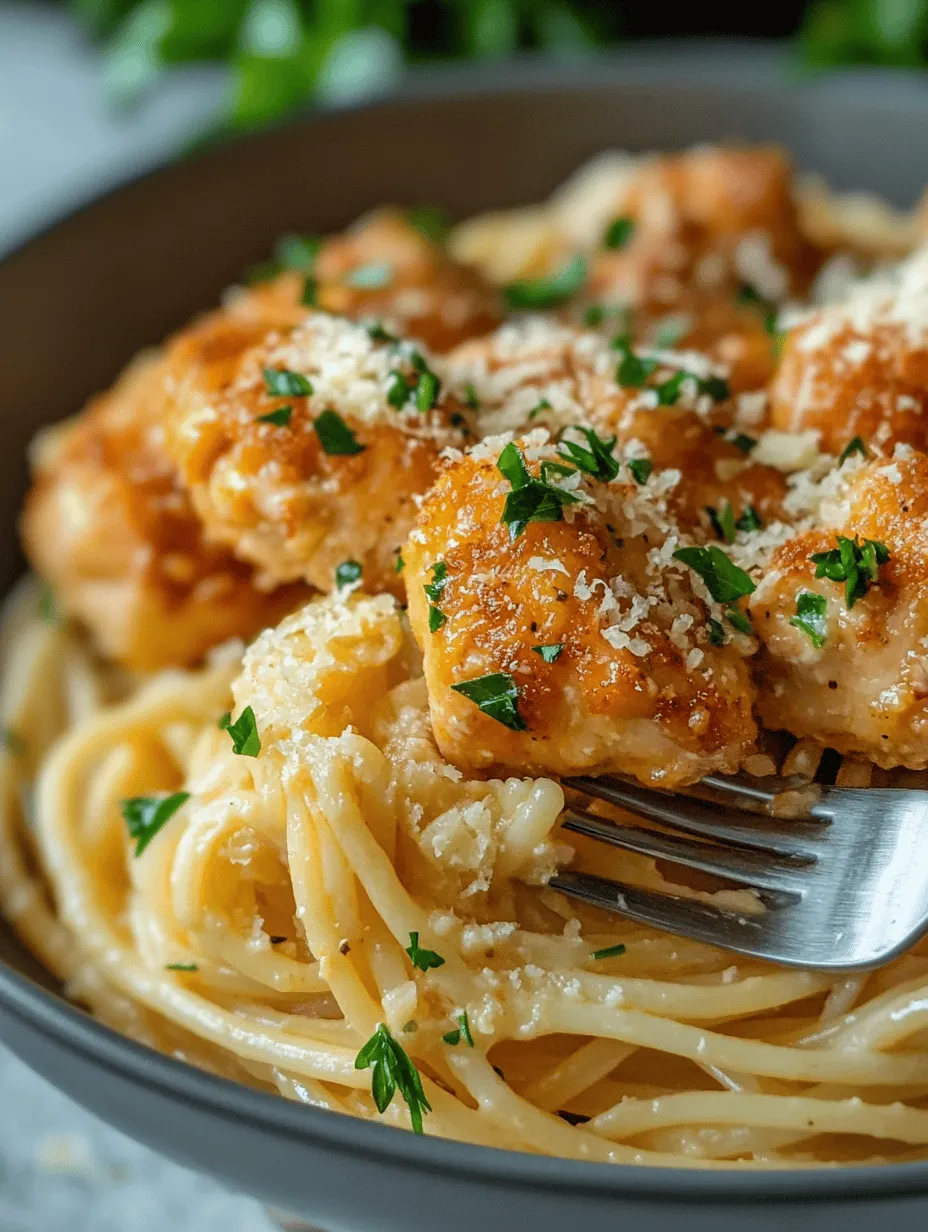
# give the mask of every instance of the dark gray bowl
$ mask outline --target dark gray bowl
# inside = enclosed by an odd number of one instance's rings
[[[457,74],[421,79],[399,100],[351,111],[325,114],[157,172],[97,202],[21,249],[0,266],[0,413],[5,437],[0,463],[0,582],[7,586],[20,568],[14,522],[25,483],[24,448],[37,426],[73,412],[88,393],[107,384],[131,353],[211,302],[246,264],[263,256],[281,231],[337,227],[377,202],[444,202],[456,215],[538,199],[588,155],[609,145],[641,149],[731,137],[778,140],[790,146],[803,166],[824,172],[839,186],[875,189],[904,204],[914,200],[928,176],[928,91],[918,78],[854,75],[822,81],[790,80],[767,50],[645,50],[581,68],[515,66],[488,78]],[[10,933],[0,924],[0,1036],[31,1066],[102,1117],[166,1154],[336,1232],[459,1232],[504,1226],[517,1232],[549,1225],[592,1232],[608,1230],[838,1232],[874,1221],[886,1232],[922,1232],[928,1223],[928,1162],[873,1168],[744,1174],[634,1169],[538,1158],[434,1140],[286,1102],[199,1072],[121,1038],[66,1003]]]

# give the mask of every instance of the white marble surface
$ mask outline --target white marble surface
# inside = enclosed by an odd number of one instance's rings
[[[170,85],[137,111],[114,118],[101,94],[96,53],[84,43],[60,10],[34,3],[11,4],[0,1],[0,252],[88,197],[154,163],[191,135],[217,105],[224,83],[212,71],[196,72]],[[101,1123],[29,1071],[0,1046],[0,1232],[270,1232],[271,1223],[255,1202],[228,1192],[211,1181],[168,1162]]]

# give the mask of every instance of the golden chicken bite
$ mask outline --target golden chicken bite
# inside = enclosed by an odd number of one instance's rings
[[[216,384],[194,378],[179,389],[167,445],[209,538],[258,568],[267,585],[302,579],[325,591],[334,588],[337,567],[347,561],[360,564],[367,589],[402,591],[395,560],[415,517],[415,497],[430,487],[441,448],[462,443],[467,426],[467,410],[445,392],[428,359],[415,347],[325,313],[311,313],[297,329],[271,335],[244,355],[234,372]]]
[[[627,477],[606,484],[576,471],[567,474],[545,432],[534,432],[517,445],[502,438],[488,440],[448,464],[425,500],[403,553],[411,625],[423,652],[435,738],[445,756],[465,768],[508,767],[560,775],[622,771],[663,786],[691,782],[714,770],[734,771],[753,746],[752,687],[744,653],[754,648],[751,640],[722,629],[722,613],[691,569],[672,554],[685,541],[661,505],[659,473],[642,486]],[[559,520],[523,520],[533,502],[537,515]]]
[[[845,301],[818,311],[790,332],[771,392],[771,420],[776,427],[792,432],[813,429],[821,433],[822,448],[837,454],[857,436],[867,445],[888,454],[900,442],[928,448],[928,253],[923,251],[896,272],[858,285]]]
[[[848,463],[823,483],[825,491],[815,525],[789,537],[773,553],[750,600],[750,611],[763,648],[755,661],[759,716],[767,728],[786,730],[799,737],[811,737],[841,752],[866,756],[882,767],[928,768],[928,456],[901,445],[892,460]]]
[[[33,566],[52,586],[65,610],[88,626],[99,650],[129,667],[142,670],[195,663],[212,646],[232,637],[249,637],[298,603],[302,588],[289,587],[270,595],[255,588],[251,568],[235,559],[226,548],[209,543],[162,445],[167,362],[156,353],[132,364],[110,392],[94,400],[79,417],[42,433],[32,450],[34,480],[22,518],[22,539]],[[197,328],[200,341],[207,352],[214,338],[206,324]]]
[[[528,317],[507,324],[485,338],[470,340],[448,355],[446,370],[454,388],[477,403],[478,433],[519,432],[539,424],[561,432],[574,423],[592,427],[605,438],[615,438],[630,456],[647,461],[654,469],[674,471],[677,480],[668,491],[669,505],[680,524],[694,533],[712,533],[713,527],[707,510],[730,506],[737,521],[751,509],[762,523],[782,517],[786,483],[783,472],[752,459],[753,433],[764,414],[764,394],[730,396],[720,369],[700,353],[617,348],[592,331],[581,331],[543,317]]]
[[[357,320],[381,320],[394,333],[420,341],[435,352],[443,352],[467,338],[492,330],[501,320],[497,293],[475,269],[453,259],[443,246],[425,237],[400,210],[382,209],[365,216],[345,232],[322,240],[310,270],[290,271],[268,282],[258,284],[241,293],[246,300],[252,300],[265,312],[268,305],[295,313],[289,324],[297,324],[310,306]]]

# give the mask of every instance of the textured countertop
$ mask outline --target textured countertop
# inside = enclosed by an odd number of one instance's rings
[[[223,87],[221,76],[207,70],[186,74],[133,113],[114,118],[101,96],[97,59],[58,8],[0,2],[0,253],[84,199],[156,162],[189,136],[217,104]],[[166,1161],[98,1121],[40,1079],[0,1046],[0,1232],[269,1232],[271,1223],[254,1201],[227,1192],[213,1182]]]

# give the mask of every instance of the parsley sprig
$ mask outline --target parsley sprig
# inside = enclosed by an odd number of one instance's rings
[[[511,675],[500,672],[460,682],[451,686],[452,690],[459,693],[475,704],[484,713],[514,731],[526,731],[527,724],[518,710],[519,692],[517,684]]]
[[[430,602],[428,618],[430,632],[437,632],[446,623],[447,617],[438,605],[448,580],[446,562],[438,561],[431,566],[432,582],[424,585],[423,589]]]
[[[509,527],[510,538],[514,540],[522,534],[529,522],[554,522],[563,520],[563,507],[579,502],[579,496],[548,483],[545,476],[553,470],[557,470],[558,464],[549,462],[546,467],[542,478],[533,477],[528,470],[522,453],[512,441],[504,447],[497,461],[497,467],[510,484],[512,489],[506,498],[501,521]]]
[[[190,798],[190,793],[182,791],[167,795],[157,795],[126,798],[121,803],[121,812],[127,826],[130,837],[136,840],[134,855],[139,857],[159,831]]]
[[[409,932],[409,946],[405,949],[414,967],[424,972],[445,965],[445,959],[436,952],[419,946],[419,932]]]
[[[238,719],[233,722],[229,712],[220,718],[218,725],[220,729],[228,732],[232,741],[234,754],[256,758],[262,748],[253,708],[249,705],[244,708]]]
[[[577,255],[556,274],[546,277],[515,281],[504,287],[503,294],[508,306],[515,311],[542,310],[555,307],[577,294],[587,281],[587,261],[582,255]]]
[[[457,1046],[463,1039],[468,1047],[473,1048],[475,1046],[469,1023],[467,1011],[465,1010],[455,1017],[459,1025],[458,1029],[447,1032],[442,1037],[443,1041],[451,1046]]]
[[[574,430],[579,432],[586,438],[589,448],[585,448],[577,443],[566,439],[562,440],[559,446],[559,455],[578,469],[604,482],[611,482],[619,473],[620,463],[613,453],[616,443],[616,437],[602,438],[591,428],[577,425]]]
[[[358,441],[353,431],[341,416],[332,409],[326,409],[318,415],[314,423],[314,429],[324,452],[330,456],[352,456],[364,451],[366,447]]]
[[[879,567],[890,560],[889,549],[881,542],[866,539],[861,542],[838,535],[836,548],[829,551],[811,554],[810,559],[816,566],[816,578],[826,577],[831,580],[845,583],[845,599],[847,608],[851,609],[859,599],[865,596],[871,585],[879,580]]]
[[[313,392],[313,387],[310,381],[302,374],[286,369],[276,369],[264,367],[262,371],[268,396],[286,397],[310,396]]]
[[[423,1134],[423,1114],[432,1110],[425,1094],[420,1075],[407,1053],[394,1038],[385,1024],[380,1022],[374,1034],[358,1053],[354,1063],[356,1069],[361,1070],[371,1069],[371,1090],[376,1107],[381,1114],[386,1110],[398,1090],[408,1107],[413,1131],[418,1134]]]
[[[839,456],[838,463],[839,468],[846,461],[855,454],[859,454],[865,458],[867,457],[867,450],[862,438],[858,435],[853,438],[848,443]]]
[[[719,603],[731,604],[741,597],[753,593],[756,587],[748,574],[734,563],[722,550],[713,544],[706,547],[686,547],[677,549],[673,554],[674,558],[687,565],[702,578],[712,598]]]
[[[803,590],[798,593],[796,604],[796,615],[791,618],[789,623],[803,631],[810,639],[817,649],[821,649],[824,645],[827,633],[827,601],[825,597],[815,592]]]

